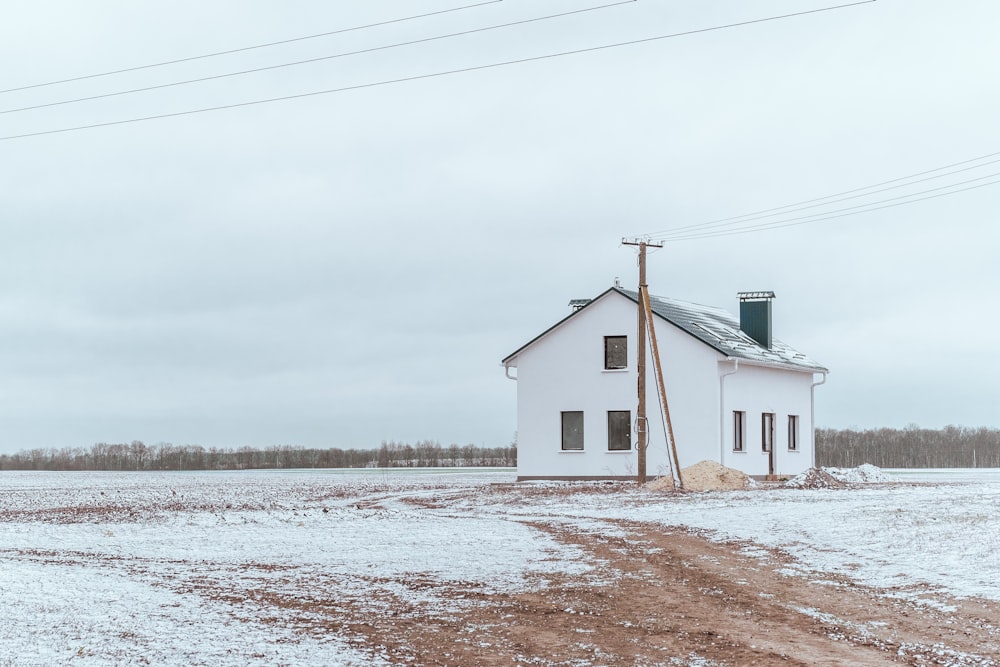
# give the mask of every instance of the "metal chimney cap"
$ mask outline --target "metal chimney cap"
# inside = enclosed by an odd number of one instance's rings
[[[738,292],[737,295],[740,301],[759,300],[767,300],[776,298],[774,291],[753,291],[749,292]]]

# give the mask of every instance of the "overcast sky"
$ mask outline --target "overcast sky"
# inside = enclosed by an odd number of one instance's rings
[[[0,141],[0,451],[137,440],[225,447],[277,445],[372,447],[387,439],[506,445],[516,431],[515,384],[505,378],[499,360],[568,313],[569,299],[596,296],[619,278],[629,288],[637,282],[635,249],[620,246],[623,235],[677,236],[671,229],[793,204],[1000,152],[1000,4],[992,0],[881,0],[859,6],[559,57],[238,108]],[[648,259],[651,292],[738,311],[738,290],[775,290],[775,335],[831,369],[830,381],[816,392],[819,426],[1000,426],[1000,363],[996,356],[1000,184],[813,224],[668,243]],[[387,45],[604,5],[610,0],[505,0],[459,11],[167,66],[0,94],[0,136],[7,137],[396,80],[736,23],[833,5],[816,0],[642,0],[560,18],[235,77],[19,112],[11,110]],[[57,0],[8,2],[0,28],[1,90],[328,32],[473,4],[475,0],[333,2]],[[1000,172],[985,159],[966,172],[786,217],[886,200]]]

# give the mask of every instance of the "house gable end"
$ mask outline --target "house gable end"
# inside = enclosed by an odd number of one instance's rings
[[[517,356],[540,340],[548,336],[558,329],[562,328],[565,324],[579,315],[598,302],[602,300],[609,294],[618,290],[612,287],[599,295],[586,304],[578,308],[568,315],[538,335],[533,338],[513,352],[502,359],[501,364],[504,366],[512,366],[516,367],[516,363],[511,363],[516,361]]]

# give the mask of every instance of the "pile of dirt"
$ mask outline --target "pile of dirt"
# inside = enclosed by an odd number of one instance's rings
[[[648,483],[643,488],[654,491],[673,491],[675,488],[674,480],[672,476],[662,476]]]
[[[823,469],[835,478],[844,482],[853,483],[890,482],[894,479],[878,467],[867,463],[854,468],[838,468],[828,467]]]
[[[784,483],[784,486],[789,488],[812,489],[834,489],[847,487],[846,483],[838,479],[822,468],[818,468],[812,467]]]
[[[740,471],[726,467],[716,462],[704,460],[680,471],[685,490],[694,491],[737,490],[747,489],[754,485],[753,480],[747,475]]]

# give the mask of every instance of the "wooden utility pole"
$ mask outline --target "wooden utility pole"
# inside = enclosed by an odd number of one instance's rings
[[[637,386],[638,400],[636,425],[637,435],[637,480],[639,484],[645,484],[647,475],[646,464],[646,452],[648,441],[648,422],[646,414],[646,366],[647,350],[646,335],[647,331],[646,312],[643,306],[641,295],[646,288],[646,251],[648,247],[661,248],[663,243],[650,241],[646,239],[622,239],[622,245],[638,246],[639,252],[639,284],[637,344]]]
[[[646,319],[649,326],[649,334],[654,364],[658,383],[660,400],[666,425],[671,465],[675,479],[676,486],[680,491],[684,489],[683,481],[680,470],[680,466],[665,387],[662,364],[660,357],[655,330],[653,323],[650,296],[646,288],[640,294],[640,300],[646,314]]]

